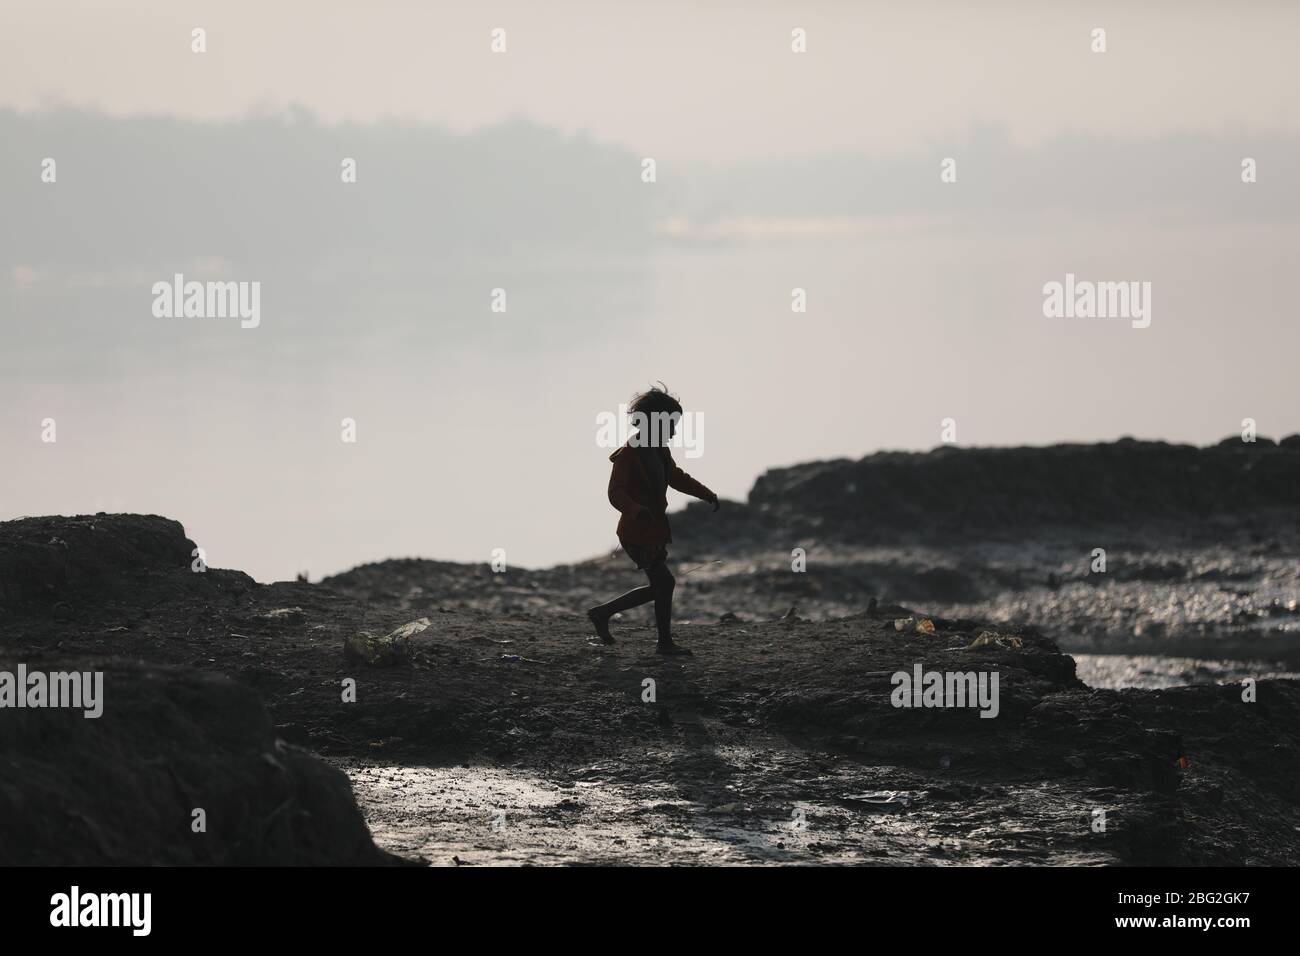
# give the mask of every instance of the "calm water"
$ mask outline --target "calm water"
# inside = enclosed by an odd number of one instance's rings
[[[888,448],[923,449],[938,444],[941,419],[956,417],[960,444],[996,444],[1111,439],[1125,433],[1208,443],[1237,427],[1238,406],[1269,405],[1284,376],[1261,366],[1227,407],[1205,384],[1222,380],[1222,354],[1239,349],[1241,328],[1217,321],[1219,303],[1199,301],[1190,282],[1207,267],[1194,229],[1147,256],[1145,271],[1162,291],[1152,329],[1063,326],[1041,318],[1041,282],[1094,246],[1084,229],[1052,240],[939,233],[845,240],[659,245],[640,252],[502,256],[491,260],[341,261],[268,272],[238,261],[158,262],[132,270],[14,264],[0,278],[0,446],[8,450],[0,516],[111,510],[159,513],[180,519],[216,567],[237,567],[267,581],[309,571],[314,578],[370,560],[413,555],[481,562],[501,547],[511,565],[533,567],[590,557],[612,544],[612,513],[605,499],[606,451],[595,444],[596,419],[653,379],[666,380],[704,420],[703,453],[688,469],[727,497],[744,498],[755,477],[769,467]],[[243,330],[234,319],[154,319],[150,285],[180,270],[189,277],[262,281],[260,328]],[[1233,260],[1246,302],[1237,312],[1276,309],[1269,278],[1277,262]],[[1185,374],[1175,383],[1150,378],[1174,349]],[[791,313],[791,288],[808,290],[808,312]],[[489,310],[493,288],[507,290],[505,314]],[[57,444],[40,442],[45,418],[57,422]],[[341,441],[344,418],[356,420],[356,443]],[[1279,346],[1258,359],[1267,367],[1289,351]]]

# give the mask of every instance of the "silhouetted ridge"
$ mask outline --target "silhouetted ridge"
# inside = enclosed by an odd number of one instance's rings
[[[1024,531],[1035,526],[1088,526],[1157,521],[1194,521],[1292,509],[1300,517],[1300,435],[1278,444],[1265,439],[1249,444],[1235,438],[1207,448],[1127,439],[1105,444],[1065,444],[1046,447],[982,448],[942,447],[926,453],[880,452],[857,461],[835,460],[770,470],[756,481],[748,503],[765,525],[851,537],[869,537],[879,531],[934,530]]]

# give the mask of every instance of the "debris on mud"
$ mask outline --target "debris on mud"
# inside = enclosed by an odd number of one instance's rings
[[[1019,649],[1023,647],[1023,639],[1016,635],[1003,635],[991,630],[983,630],[965,649],[972,650],[993,645],[1009,648]]]
[[[406,623],[382,636],[376,636],[366,631],[347,637],[344,643],[344,657],[351,663],[379,666],[395,666],[410,663],[414,658],[414,651],[411,644],[412,637],[428,629],[432,625],[428,617]]]

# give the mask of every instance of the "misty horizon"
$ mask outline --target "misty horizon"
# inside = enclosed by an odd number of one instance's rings
[[[370,44],[378,19],[356,16],[353,54],[332,46],[347,30],[235,4],[199,14],[146,3],[113,17],[82,8],[114,55],[176,75],[176,84],[137,83],[138,74],[105,69],[97,46],[56,74],[29,63],[68,40],[34,11],[5,25],[0,90],[0,327],[0,440],[16,451],[0,496],[0,515],[128,511],[176,516],[208,549],[213,565],[242,568],[262,580],[321,574],[403,553],[474,562],[503,547],[513,567],[579,561],[613,545],[604,450],[593,440],[596,419],[660,379],[709,422],[702,456],[682,464],[726,498],[741,499],[767,468],[937,445],[949,417],[961,447],[1146,439],[1209,445],[1239,431],[1245,417],[1275,439],[1297,430],[1290,358],[1300,347],[1287,281],[1300,264],[1300,126],[1293,88],[1273,81],[1277,65],[1257,52],[1281,41],[1276,21],[1201,10],[1198,31],[1152,11],[1102,10],[1113,42],[1104,57],[1088,52],[1088,26],[1018,16],[997,27],[965,11],[940,25],[921,12],[835,10],[830,31],[808,10],[809,55],[790,56],[788,15],[772,8],[734,22],[727,70],[705,53],[725,17],[682,8],[674,31],[618,8],[583,11],[584,41],[560,40],[565,14],[510,9],[512,52],[494,58],[475,13],[407,11],[409,43],[425,22],[440,57],[406,58],[409,86],[390,82],[391,51]],[[1044,317],[1043,287],[1073,277],[1092,284],[1150,283],[1151,322]],[[155,311],[153,288],[178,276],[201,284],[258,283],[259,319],[187,318],[180,303]],[[686,44],[673,69],[652,74],[671,107],[662,116],[640,70],[668,43]],[[1174,84],[1142,57],[1198,57],[1206,72]],[[889,69],[909,79],[908,98],[869,97]],[[1072,68],[1024,83],[1024,69],[1065,58]],[[287,84],[274,44],[290,44],[299,67]],[[965,85],[922,70],[942,53]],[[520,498],[511,474],[527,461],[534,499]],[[208,52],[190,51],[191,18],[208,28]],[[592,58],[609,82],[576,94]],[[1077,77],[1088,76],[1109,109],[1089,108]],[[531,80],[542,74],[571,92],[548,100]],[[992,61],[987,52],[998,37],[1024,61]],[[41,442],[44,420],[57,421],[58,444]],[[1243,156],[1259,166],[1257,181],[1242,182]],[[343,420],[355,421],[355,444],[339,443]],[[439,70],[464,78],[448,97]],[[644,158],[657,159],[655,182],[642,181]],[[338,56],[357,96],[339,88]]]

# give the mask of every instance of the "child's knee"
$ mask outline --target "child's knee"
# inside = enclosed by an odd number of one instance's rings
[[[665,563],[655,563],[649,570],[650,575],[652,582],[657,589],[663,591],[672,591],[675,586],[675,579]]]

